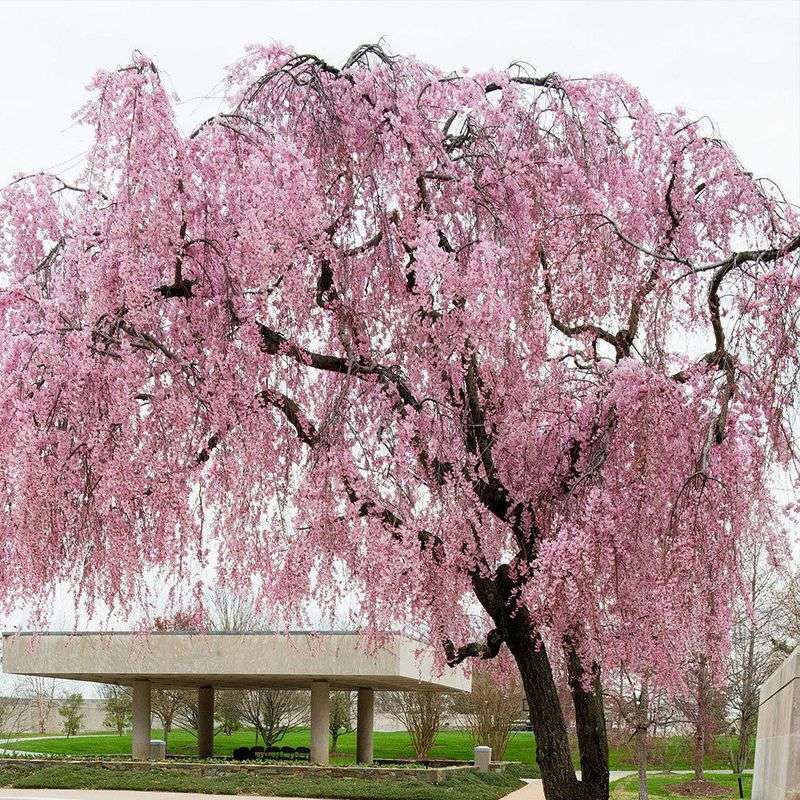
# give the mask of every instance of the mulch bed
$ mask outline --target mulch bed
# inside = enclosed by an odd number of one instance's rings
[[[692,780],[687,782],[675,785],[669,787],[670,791],[683,796],[692,797],[732,797],[731,790],[714,782],[703,780]]]

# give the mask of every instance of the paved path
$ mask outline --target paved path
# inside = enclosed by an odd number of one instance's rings
[[[190,793],[179,793],[150,791],[90,790],[54,790],[22,789],[0,789],[0,800],[231,800],[231,795],[214,795]],[[252,796],[236,795],[243,800],[287,800],[260,796]],[[293,798],[293,800],[305,800],[302,798]]]
[[[519,789],[505,796],[502,800],[545,800],[544,792],[542,787],[542,783],[540,779],[524,779],[526,785]]]
[[[546,800],[540,779],[524,779],[526,785],[519,789],[505,796],[502,800]],[[632,775],[636,775],[637,771],[615,770],[610,771],[610,781],[613,782]],[[706,774],[715,775],[713,774],[731,775],[730,770],[705,770]],[[691,775],[693,771],[685,770],[673,772],[673,774]],[[660,774],[658,771],[652,770],[647,773],[653,775]],[[752,770],[745,770],[745,773],[752,773]],[[580,778],[580,771],[578,775]]]

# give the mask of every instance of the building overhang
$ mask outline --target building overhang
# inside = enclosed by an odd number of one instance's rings
[[[379,648],[370,647],[359,633],[275,633],[269,632],[211,633],[155,632],[147,634],[127,632],[99,632],[95,633],[20,633],[3,635],[3,669],[5,673],[127,685],[143,679],[162,687],[270,688],[307,689],[316,681],[327,681],[332,689],[418,690],[444,692],[471,691],[471,680],[463,668],[437,668],[431,647],[410,637],[390,634]]]

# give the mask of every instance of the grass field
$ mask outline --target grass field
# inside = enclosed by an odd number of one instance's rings
[[[127,733],[120,736],[109,734],[71,738],[37,738],[15,743],[14,749],[57,754],[82,755],[130,754],[132,737]],[[473,743],[469,734],[463,731],[451,730],[439,732],[431,754],[432,758],[472,759]],[[374,740],[375,758],[413,758],[414,754],[408,735],[404,732],[376,732]],[[504,759],[511,761],[518,761],[530,767],[534,766],[535,746],[533,735],[528,732],[516,732],[512,736]],[[244,730],[229,736],[219,735],[215,736],[215,755],[229,756],[235,747],[255,744],[254,731]],[[670,737],[669,742],[670,761],[668,766],[674,770],[691,768],[691,751],[686,737]],[[195,735],[177,729],[170,734],[168,745],[169,753],[193,756],[197,752]],[[333,763],[351,763],[355,761],[355,732],[340,736],[337,753],[332,755]],[[631,748],[624,745],[610,748],[610,769],[636,769]],[[725,737],[719,737],[713,751],[706,756],[706,768],[711,769],[729,769],[725,754],[730,741]],[[309,746],[309,733],[307,729],[294,729],[281,740],[280,745],[297,746]],[[663,763],[655,756],[652,760],[652,769],[660,769]],[[162,732],[154,729],[152,738],[162,738]]]
[[[320,777],[316,778],[295,777],[287,778],[242,776],[204,777],[189,773],[172,771],[128,771],[116,773],[112,771],[63,763],[41,768],[25,765],[16,768],[0,767],[0,786],[20,788],[62,788],[85,789],[185,791],[219,794],[258,794],[270,796],[316,798],[347,798],[351,800],[495,800],[522,786],[518,769],[512,768],[502,773],[452,775],[440,784],[429,784],[410,780],[343,778]]]
[[[13,744],[14,749],[58,754],[83,755],[129,754],[131,750],[131,735],[127,733],[120,736],[114,735],[86,736],[67,739],[61,738],[39,738]],[[469,735],[462,731],[446,731],[439,734],[430,755],[434,758],[471,759],[473,754],[473,744]],[[376,732],[374,736],[374,754],[376,758],[414,758],[414,753],[408,735],[404,732]],[[520,732],[513,735],[506,754],[506,759],[532,765],[534,761],[534,746],[532,734],[525,732]],[[230,756],[234,748],[245,745],[251,746],[256,743],[254,732],[249,730],[235,732],[232,736],[216,735],[214,744],[215,756]],[[168,750],[172,754],[197,755],[196,736],[182,730],[172,731],[169,737]],[[355,732],[340,736],[336,753],[331,755],[333,763],[351,763],[355,761],[356,747]],[[309,729],[296,729],[289,732],[280,742],[281,746],[309,746]],[[154,729],[152,738],[163,738],[163,732]]]
[[[653,798],[658,798],[664,800],[686,800],[684,795],[674,793],[671,789],[679,784],[685,783],[691,776],[687,775],[673,776],[650,776],[647,783],[649,795]],[[639,783],[637,777],[630,777],[614,784],[611,794],[611,800],[637,800]],[[708,775],[708,779],[729,789],[728,798],[739,798],[738,786],[736,777],[732,775]],[[743,786],[746,800],[751,797],[752,776],[746,774],[743,778]]]

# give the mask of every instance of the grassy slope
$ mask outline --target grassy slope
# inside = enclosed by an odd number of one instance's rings
[[[648,789],[650,796],[656,800],[686,800],[685,796],[676,794],[670,791],[670,787],[686,782],[691,776],[687,775],[673,776],[654,776],[648,778]],[[631,777],[615,783],[611,796],[611,800],[638,800],[638,778]],[[731,798],[739,798],[737,781],[733,775],[709,775],[708,779],[729,788]],[[752,776],[746,775],[743,779],[745,798],[749,800],[751,793]]]
[[[180,791],[222,794],[260,794],[269,796],[339,798],[354,800],[495,800],[522,786],[516,769],[499,774],[466,774],[451,776],[444,783],[435,785],[412,781],[293,777],[287,778],[236,776],[205,778],[189,773],[145,771],[114,772],[62,763],[44,768],[35,769],[26,765],[20,768],[0,768],[0,786],[22,788],[59,788]]]
[[[37,739],[15,744],[14,749],[63,754],[129,754],[131,747],[131,734],[69,739]],[[469,733],[454,730],[440,732],[430,756],[442,758],[471,759],[473,746]],[[406,732],[375,732],[375,757],[380,758],[412,758],[414,754]],[[530,766],[534,765],[534,741],[531,733],[518,732],[512,736],[505,756],[506,760],[519,761]],[[230,755],[235,747],[255,744],[253,731],[240,731],[231,736],[218,735],[215,739],[215,753],[220,756]],[[691,769],[689,745],[685,737],[672,737],[670,747],[671,752],[670,765],[672,769]],[[196,754],[196,738],[185,731],[177,730],[170,734],[169,749],[173,754]],[[349,763],[355,760],[355,733],[348,733],[339,738],[338,753],[333,756],[334,763]],[[633,769],[632,753],[628,747],[617,747],[610,750],[610,769]],[[719,737],[715,753],[706,756],[706,768],[711,769],[729,769],[724,754],[728,743],[726,737]],[[309,734],[307,729],[298,729],[291,732],[278,744],[292,746],[309,746]],[[654,770],[662,765],[655,757],[652,761]],[[153,738],[162,737],[161,731],[153,731]]]

